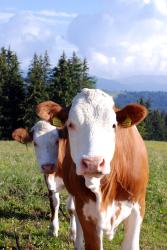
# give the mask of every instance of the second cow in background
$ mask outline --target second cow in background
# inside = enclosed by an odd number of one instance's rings
[[[61,162],[57,162],[58,146],[58,129],[51,124],[51,118],[48,120],[41,120],[36,123],[32,128],[30,132],[23,128],[19,128],[15,130],[12,134],[13,139],[21,143],[26,144],[32,142],[34,143],[35,152],[38,164],[39,164],[41,173],[43,174],[48,190],[49,198],[50,202],[51,216],[51,223],[49,229],[49,234],[54,236],[58,236],[59,224],[58,214],[60,202],[59,193],[63,188],[64,184],[62,179],[62,175]],[[70,212],[70,235],[73,241],[75,239],[76,231],[74,211],[74,205],[73,201],[72,196],[69,195],[67,203],[67,207]]]

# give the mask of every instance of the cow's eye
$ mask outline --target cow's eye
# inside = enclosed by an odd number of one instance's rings
[[[68,125],[69,130],[70,129],[74,129],[75,128],[74,124],[70,122]]]
[[[116,128],[116,124],[113,124],[112,128],[113,126],[114,130]]]
[[[60,144],[59,143],[59,140],[56,140],[56,145]]]
[[[37,145],[36,141],[35,143],[34,141],[34,147],[38,146]]]

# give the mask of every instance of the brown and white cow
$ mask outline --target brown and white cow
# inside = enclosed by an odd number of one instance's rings
[[[120,110],[115,109],[113,98],[99,89],[83,89],[73,100],[68,114],[66,110],[57,111],[52,108],[45,110],[45,103],[40,104],[37,111],[39,116],[43,118],[48,115],[56,116],[60,119],[66,117],[67,141],[63,138],[59,140],[60,148],[65,147],[65,154],[63,164],[63,179],[66,187],[69,192],[75,199],[75,207],[77,215],[77,233],[75,245],[75,249],[79,250],[84,249],[83,238],[85,243],[85,250],[103,250],[103,233],[105,233],[111,241],[118,225],[123,221],[125,230],[122,246],[123,250],[139,250],[139,240],[140,230],[145,210],[145,196],[148,179],[148,165],[146,147],[135,125],[142,121],[147,116],[147,110],[142,106],[138,104],[130,104]]]
[[[45,119],[37,122],[33,127],[30,132],[23,128],[16,129],[12,134],[13,139],[19,142],[24,143],[28,143],[33,141],[35,150],[35,154],[37,159],[38,165],[39,163],[41,173],[43,173],[44,177],[48,190],[49,198],[50,202],[51,216],[51,222],[49,230],[49,234],[54,236],[58,236],[59,225],[58,214],[59,207],[60,203],[59,196],[59,192],[63,189],[64,185],[62,178],[62,170],[60,161],[56,166],[57,161],[58,147],[58,129],[51,124],[49,120]],[[75,217],[73,213],[74,209],[74,205],[73,200],[71,196],[68,196],[67,207],[70,212],[70,219],[71,227],[70,229],[71,237],[74,241],[75,237],[75,233],[76,229],[75,222]],[[61,152],[61,149],[58,150]],[[48,103],[51,104],[51,102]]]

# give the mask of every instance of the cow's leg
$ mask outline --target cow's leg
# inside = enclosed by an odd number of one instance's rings
[[[85,221],[85,225],[86,226],[82,227],[84,236],[85,244],[85,250],[103,250],[103,241],[102,243],[103,234],[101,230],[98,230],[96,223],[93,223],[93,222],[89,220],[90,221]]]
[[[54,192],[56,191],[49,190],[49,198],[50,202],[51,216],[51,223],[49,229],[49,234],[53,236],[58,236],[59,225],[58,212],[60,203],[59,194],[59,193]]]
[[[93,220],[91,217],[85,217],[85,215],[83,214],[81,209],[77,209],[77,213],[79,220],[80,224],[82,228],[84,238],[85,248],[83,249],[87,250],[103,250],[103,245],[102,240],[103,234],[101,230],[99,229],[98,228],[98,222]],[[78,231],[76,237],[76,243],[77,241]],[[80,250],[80,248],[76,248],[78,250],[78,249]],[[81,248],[82,249],[84,248]]]
[[[62,180],[62,178],[56,177],[55,174],[45,174],[44,177],[48,190],[49,194],[50,205],[51,213],[51,223],[49,229],[49,234],[53,236],[58,236],[59,224],[58,216],[59,204],[60,206],[59,194],[58,192],[63,188],[64,184]]]
[[[67,209],[69,213],[70,217],[70,236],[71,240],[75,242],[76,238],[76,226],[75,211],[75,207],[73,197],[69,194],[67,201]]]
[[[77,250],[84,250],[83,234],[82,228],[78,218],[77,214],[75,215],[76,221],[76,237],[74,245],[74,249]]]
[[[122,248],[124,250],[139,250],[139,241],[140,231],[141,227],[142,219],[140,208],[138,204],[136,204],[132,210],[131,213],[128,217],[124,222],[125,230],[125,236],[123,241]]]

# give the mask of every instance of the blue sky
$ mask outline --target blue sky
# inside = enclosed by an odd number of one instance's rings
[[[90,73],[99,77],[118,79],[124,77],[134,75],[143,74],[150,75],[148,74],[167,75],[167,0],[69,0],[0,0],[0,46],[10,47],[17,52],[22,68],[26,69],[30,63],[34,53],[43,54],[47,49],[52,63],[54,66],[64,50],[68,56],[71,56],[73,51],[76,51],[79,56],[83,58],[86,57],[89,63]]]
[[[62,12],[62,11],[71,12],[76,12],[80,14],[87,13],[93,13],[97,11],[101,11],[105,6],[103,0],[92,0],[88,1],[78,0],[1,0],[0,3],[1,9],[10,8],[21,10],[37,10],[35,11],[46,9],[54,10]]]

